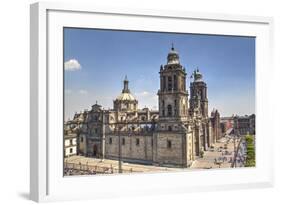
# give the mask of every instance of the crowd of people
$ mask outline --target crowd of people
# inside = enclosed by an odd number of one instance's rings
[[[245,160],[244,156],[243,152],[244,153],[245,146],[244,142],[240,143],[239,145],[238,152],[236,155],[236,160],[234,155],[234,158],[233,156],[233,152],[227,150],[228,145],[230,142],[230,140],[237,140],[228,136],[223,148],[222,146],[216,149],[218,150],[215,151],[221,152],[221,155],[223,156],[220,156],[214,159],[214,164],[217,165],[221,166],[221,164],[226,163],[231,163],[231,165],[234,161],[235,159],[235,163],[237,163],[240,167],[243,166],[244,160]],[[234,151],[235,153],[235,150]]]

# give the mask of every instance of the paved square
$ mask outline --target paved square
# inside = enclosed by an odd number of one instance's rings
[[[235,143],[234,142],[234,139],[230,138],[223,138],[218,141],[218,142],[214,144],[213,148],[211,148],[207,151],[204,152],[204,154],[203,158],[199,158],[193,162],[192,166],[190,167],[193,169],[199,169],[220,168],[231,168],[232,161],[234,158],[234,144],[237,149],[238,141],[237,139]]]
[[[237,139],[235,143],[234,143],[234,139],[230,138],[222,138],[219,142],[215,143],[214,146],[207,151],[204,152],[203,158],[199,158],[195,160],[192,164],[190,168],[172,168],[149,165],[146,165],[130,163],[126,163],[122,162],[122,173],[148,172],[178,171],[184,171],[198,169],[226,168],[231,168],[232,161],[234,157],[234,144],[236,148],[238,143]],[[74,175],[97,174],[110,174],[119,173],[119,161],[115,160],[105,159],[103,160],[95,158],[91,158],[82,156],[72,156],[65,159],[65,175]]]

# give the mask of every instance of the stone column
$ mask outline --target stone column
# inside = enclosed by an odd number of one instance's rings
[[[204,146],[205,144],[204,149],[206,151],[208,147],[208,138],[207,125],[208,124],[204,123],[204,130],[205,142]]]

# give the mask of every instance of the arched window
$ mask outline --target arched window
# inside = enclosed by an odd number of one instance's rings
[[[172,116],[172,106],[170,105],[167,106],[168,116]]]
[[[174,115],[177,116],[177,100],[174,100]]]
[[[162,100],[162,108],[163,108],[162,112],[162,116],[165,116],[165,102],[166,101]]]
[[[170,76],[168,76],[168,91],[171,91],[172,89],[172,77]]]
[[[136,145],[139,146],[140,142],[139,138],[136,138]]]
[[[163,76],[163,90],[166,90],[166,78],[167,77]]]
[[[174,75],[174,90],[177,90],[177,77],[178,76]]]
[[[171,140],[167,140],[167,148],[172,148],[172,144]]]

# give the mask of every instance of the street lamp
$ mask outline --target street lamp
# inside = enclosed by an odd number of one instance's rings
[[[122,152],[121,137],[120,131],[121,127],[119,123],[117,127],[118,127],[117,133],[118,131],[118,142],[119,140],[118,144],[119,150],[118,148],[119,152],[119,156],[118,159],[119,157],[118,161],[119,173],[122,173]],[[127,119],[128,115],[127,117],[126,115],[125,122],[123,122],[123,118],[121,118],[121,126],[123,123],[127,123]]]
[[[118,133],[118,137],[119,143],[118,141],[119,146],[118,144],[119,150],[118,148],[119,152],[118,164],[119,170],[118,168],[119,173],[122,173],[122,160],[121,162],[122,158],[121,154],[122,156],[121,143],[120,128],[119,124],[118,126],[118,131],[117,129]]]
[[[233,136],[234,140],[234,157],[233,166],[235,169],[236,165],[236,156],[237,158],[236,153],[236,135]]]

